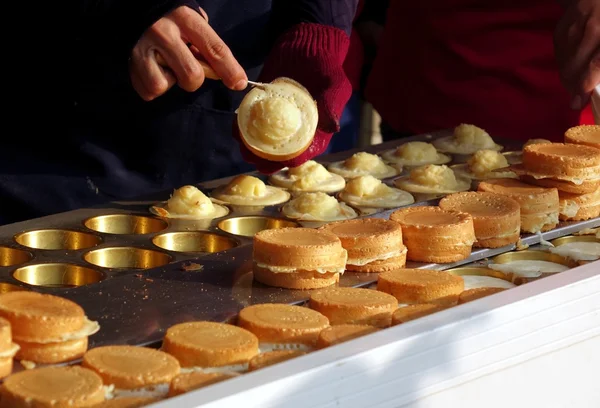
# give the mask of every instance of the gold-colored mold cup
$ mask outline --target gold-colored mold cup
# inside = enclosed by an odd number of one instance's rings
[[[163,252],[133,247],[111,247],[94,250],[89,252],[84,255],[84,260],[94,265],[105,268],[116,269],[148,269],[163,266],[171,262],[173,257]]]
[[[94,269],[72,264],[62,263],[45,263],[25,266],[14,271],[13,276],[18,281],[35,286],[69,288],[77,287],[91,284],[99,282],[105,278],[104,274]]]
[[[168,227],[168,223],[161,219],[148,216],[133,215],[125,214],[114,214],[99,216],[87,219],[83,224],[88,228],[94,231],[107,234],[134,235],[140,235],[160,232]]]
[[[555,239],[550,242],[556,247],[566,244],[570,243],[585,242],[600,242],[600,240],[593,235],[584,235],[576,236],[572,235],[570,236],[566,236]]]
[[[238,247],[238,242],[230,238],[218,234],[203,232],[172,232],[155,236],[152,240],[153,244],[160,248],[174,252],[197,253],[215,253]]]
[[[41,230],[35,230],[22,233],[15,236],[15,241],[23,246],[36,249],[47,250],[77,250],[90,248],[96,246],[102,242],[101,238],[93,234],[71,230],[55,229],[45,229]]]
[[[571,236],[566,236],[555,239],[550,242],[556,247],[566,244],[573,243],[583,242],[587,242],[600,243],[600,239],[593,235],[583,235],[579,236],[569,235]],[[582,265],[587,264],[595,261],[584,261],[582,260],[577,262],[578,265]]]
[[[538,250],[526,250],[522,251],[514,251],[498,255],[493,258],[491,263],[502,264],[517,261],[526,260],[545,261],[560,264],[572,268],[578,266],[576,262],[556,254],[549,252]],[[544,277],[553,275],[556,273],[543,273],[537,277],[527,277],[517,276],[513,274],[510,274],[511,281],[517,285],[531,282]]]
[[[295,222],[278,218],[259,216],[246,216],[242,217],[230,218],[219,222],[218,227],[221,230],[229,233],[235,235],[247,237],[252,237],[257,233],[263,230],[272,229],[278,229],[290,227],[299,227],[300,225]]]
[[[4,267],[13,266],[21,264],[28,262],[32,259],[32,255],[28,252],[23,250],[2,246],[0,246],[0,267]]]

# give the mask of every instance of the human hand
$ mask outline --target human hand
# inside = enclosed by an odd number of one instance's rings
[[[129,68],[130,78],[135,91],[146,101],[153,100],[168,91],[176,83],[183,89],[190,92],[197,90],[204,82],[206,75],[199,59],[205,61],[229,89],[242,91],[247,85],[247,75],[224,42],[210,26],[205,12],[201,8],[199,13],[187,6],[180,6],[154,23],[141,37],[132,51]]]
[[[582,109],[587,103],[594,88],[600,84],[600,2],[596,0],[569,0],[566,11],[555,30],[554,44],[562,82],[572,95],[571,107],[577,110]]]
[[[260,158],[247,149],[241,141],[236,121],[234,121],[233,135],[239,142],[241,153],[244,160],[256,166],[258,171],[268,174],[273,173],[285,167],[296,167],[324,152],[335,132],[339,131],[339,121],[344,108],[352,93],[352,87],[343,69],[343,64],[349,44],[349,37],[341,30],[316,24],[303,23],[293,28],[282,36],[272,50],[265,63],[259,79],[262,82],[269,82],[278,77],[287,77],[295,80],[308,90],[317,103],[319,119],[314,138],[307,150],[297,157],[286,161],[274,162]]]

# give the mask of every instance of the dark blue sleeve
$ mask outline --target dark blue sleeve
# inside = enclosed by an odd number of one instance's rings
[[[315,23],[335,27],[344,30],[349,36],[359,0],[273,0],[272,5],[272,15],[273,27],[276,33],[280,33],[292,26],[299,23]]]

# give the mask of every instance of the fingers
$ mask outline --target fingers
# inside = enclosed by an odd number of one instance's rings
[[[146,101],[150,101],[167,92],[177,81],[173,74],[159,66],[154,55],[144,55],[137,51],[132,57],[130,64],[130,77],[134,88],[141,98]]]
[[[555,34],[555,49],[562,81],[573,97],[571,103],[571,107],[577,110],[581,109],[587,104],[590,94],[596,85],[600,82],[598,78],[599,73],[600,25],[600,20],[597,9],[584,1],[583,3],[573,4],[567,11],[557,26]]]
[[[582,80],[582,90],[587,96],[594,90],[596,86],[600,85],[600,45],[595,51],[592,57],[587,70]]]
[[[180,40],[172,43],[157,50],[157,53],[164,58],[166,66],[172,71],[177,79],[178,85],[183,89],[189,92],[197,91],[204,82],[205,76],[203,68],[199,62],[194,56],[190,49]]]
[[[176,10],[178,13],[172,17],[176,18],[185,40],[191,42],[228,88],[235,90],[242,90],[246,88],[248,79],[244,70],[235,58],[229,48],[206,21],[193,10]]]

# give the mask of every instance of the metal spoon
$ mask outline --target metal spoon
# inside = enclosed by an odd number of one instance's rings
[[[216,80],[222,80],[218,75],[208,63],[197,56],[199,55],[195,55],[199,63],[204,70],[205,78]],[[159,65],[168,69],[168,65],[162,56],[158,53],[156,53],[156,60]],[[255,87],[262,89],[266,89],[264,88],[268,85],[263,83],[247,80],[248,84]]]

